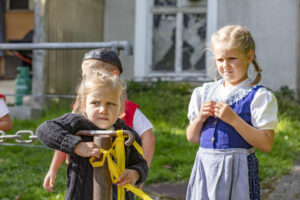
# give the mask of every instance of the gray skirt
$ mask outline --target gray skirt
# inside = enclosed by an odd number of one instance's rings
[[[190,178],[187,193],[186,199],[189,200],[249,200],[250,198],[249,188],[248,171],[248,165],[247,156],[254,151],[252,150],[234,148],[236,149],[208,149],[199,147],[197,154]]]

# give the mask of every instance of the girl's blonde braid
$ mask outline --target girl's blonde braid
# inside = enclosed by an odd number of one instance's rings
[[[257,73],[255,80],[249,85],[255,85],[259,83],[261,79],[261,74],[262,70],[259,65],[256,59],[256,55],[254,55],[254,58],[252,62],[255,70]]]

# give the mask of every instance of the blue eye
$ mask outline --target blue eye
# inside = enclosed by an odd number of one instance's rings
[[[93,105],[98,106],[100,105],[100,102],[94,101],[96,102],[92,102]]]
[[[110,106],[115,106],[117,104],[110,102],[108,102],[107,105]]]

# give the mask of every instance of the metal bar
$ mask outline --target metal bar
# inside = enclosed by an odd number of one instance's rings
[[[8,96],[25,96],[40,97],[55,98],[74,98],[77,96],[73,95],[63,95],[47,94],[4,94],[3,92],[3,95]]]
[[[117,131],[115,130],[79,130],[81,131],[77,131],[75,135],[78,136],[84,135],[87,136],[98,136],[102,135],[111,136],[115,136],[117,135]],[[128,130],[123,130],[123,134],[128,136],[130,138],[124,142],[126,146],[131,146],[133,143],[135,139],[135,134]]]
[[[127,41],[112,41],[108,42],[75,42],[55,43],[0,43],[0,50],[35,50],[46,49],[50,50],[63,49],[84,49],[103,48],[111,48],[116,51],[120,50],[124,50],[125,55],[132,55],[132,48],[131,44]]]

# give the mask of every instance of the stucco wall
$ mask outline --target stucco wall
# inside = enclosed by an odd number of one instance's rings
[[[253,0],[249,1],[233,0],[220,0],[218,4],[218,27],[221,27],[227,24],[242,24],[248,27],[251,31],[254,37],[256,44],[257,59],[263,70],[262,77],[262,83],[266,86],[275,90],[279,88],[283,85],[287,85],[292,89],[297,89],[299,90],[297,82],[299,78],[298,63],[298,44],[299,32],[298,27],[299,0],[291,0],[287,1],[277,0]]]
[[[35,0],[35,29],[34,42],[101,42],[103,37],[102,31],[103,11],[103,0],[87,0],[83,1],[79,0],[74,1],[70,0]],[[88,50],[84,50],[42,50],[34,51],[33,64],[33,94],[39,94],[43,93],[48,94],[74,94],[79,80],[81,76],[81,65],[83,54]]]
[[[104,41],[129,41],[133,47],[134,37],[134,28],[135,6],[135,0],[121,0],[123,1],[115,0],[105,0],[104,17],[104,25],[103,29],[104,31],[103,35],[104,37]],[[123,78],[127,79],[131,79],[133,76],[133,55],[130,56],[126,55],[125,56],[123,51],[120,51],[120,57],[124,70],[123,74]]]
[[[233,0],[217,0],[217,10],[214,10],[217,16],[217,27],[219,28],[228,24],[241,24],[247,26],[252,33],[256,42],[256,49],[257,59],[263,71],[262,76],[262,84],[272,89],[276,90],[285,85],[292,89],[299,90],[300,77],[300,73],[299,45],[299,0],[291,0],[287,1],[277,0],[253,0],[249,1]],[[135,0],[125,0],[121,1],[113,0],[106,0],[104,11],[104,41],[119,40],[127,40],[134,46],[134,28],[135,6]],[[133,76],[133,56],[126,56],[122,51],[120,55],[124,68],[124,77],[130,80]]]

